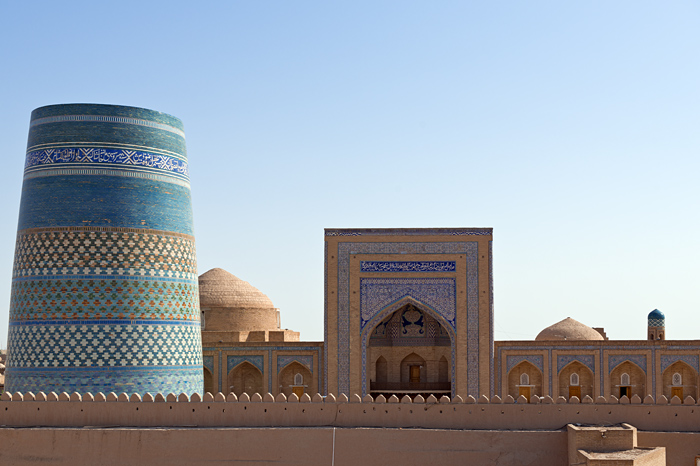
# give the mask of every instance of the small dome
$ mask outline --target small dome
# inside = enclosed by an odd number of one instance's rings
[[[603,336],[597,331],[569,317],[546,328],[539,333],[535,339],[537,341],[568,340],[604,340]]]
[[[232,274],[220,268],[214,268],[203,274],[199,278],[200,307],[252,308],[263,308],[265,309],[274,308],[272,301],[262,292],[245,281],[238,278]]]
[[[648,318],[648,327],[665,327],[665,317],[663,313],[657,309],[655,309],[649,313]]]

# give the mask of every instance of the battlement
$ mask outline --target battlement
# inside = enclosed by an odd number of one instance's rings
[[[585,397],[582,403],[575,397],[570,400],[534,397],[529,404],[523,396],[516,400],[509,396],[502,400],[499,396],[475,398],[470,396],[465,400],[460,397],[416,397],[413,401],[408,395],[400,399],[394,395],[389,398],[353,395],[326,396],[305,394],[300,399],[294,394],[288,398],[281,394],[274,397],[270,394],[238,397],[234,394],[176,395],[171,393],[141,396],[137,394],[57,394],[52,392],[47,395],[28,393],[3,394],[0,400],[0,425],[16,427],[38,426],[53,427],[107,426],[136,427],[370,427],[491,430],[506,430],[560,429],[569,423],[583,425],[611,425],[626,422],[634,425],[641,430],[694,432],[700,420],[700,409],[691,396],[682,401],[675,396],[670,402],[663,396],[656,399],[648,395],[643,401],[636,396],[629,400],[624,396],[620,401],[614,397],[593,399]]]

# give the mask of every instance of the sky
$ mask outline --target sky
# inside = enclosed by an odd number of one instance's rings
[[[302,340],[323,341],[323,228],[493,227],[495,332],[496,340],[530,340],[542,329],[567,317],[604,329],[610,339],[645,339],[647,313],[656,308],[665,313],[668,339],[700,339],[700,218],[696,212],[700,195],[700,59],[700,3],[693,1],[492,1],[217,2],[143,1],[100,2],[0,0],[0,196],[0,347],[6,347],[13,256],[30,113],[35,107],[64,103],[101,103],[143,107],[172,114],[184,122],[190,170],[199,274],[220,266],[261,290],[281,309],[282,327],[300,331]]]

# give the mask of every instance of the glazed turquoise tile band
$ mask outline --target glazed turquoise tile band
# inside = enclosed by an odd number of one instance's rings
[[[183,124],[176,117],[146,109],[97,104],[68,104],[37,108],[31,116],[13,273],[6,373],[6,391],[26,392],[202,393],[203,389],[200,316],[192,208]]]

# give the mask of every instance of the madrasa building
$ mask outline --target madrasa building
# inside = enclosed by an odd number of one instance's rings
[[[280,329],[280,312],[261,291],[221,269],[214,269],[200,276],[205,392],[295,394],[333,393],[410,396],[491,397],[559,398],[638,397],[641,401],[648,395],[689,402],[698,399],[700,341],[666,341],[664,314],[654,309],[648,316],[647,333],[635,341],[609,340],[603,328],[592,328],[569,317],[542,330],[533,341],[494,341],[493,326],[494,319],[492,253],[493,230],[489,228],[438,228],[434,229],[326,229],[324,247],[324,342],[302,342],[297,332]]]

